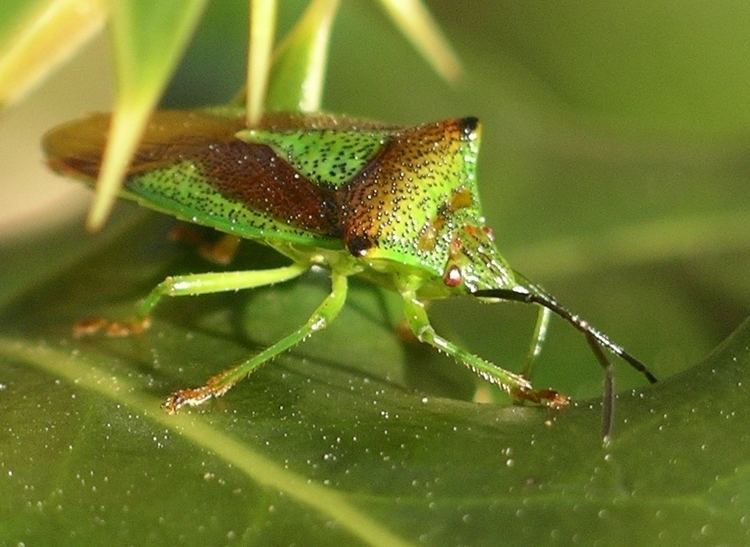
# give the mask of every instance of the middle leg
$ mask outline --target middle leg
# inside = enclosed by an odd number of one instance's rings
[[[323,329],[335,319],[343,307],[346,299],[348,282],[346,275],[332,272],[332,291],[315,311],[304,325],[256,355],[234,367],[224,371],[210,378],[202,387],[182,389],[174,393],[165,401],[163,406],[168,413],[173,414],[181,407],[186,405],[195,406],[204,402],[213,397],[220,397],[238,382],[251,374],[264,364],[283,352],[299,343],[314,333]]]
[[[137,307],[135,317],[127,321],[119,321],[98,317],[86,319],[77,323],[73,330],[74,336],[81,337],[103,332],[109,337],[119,337],[142,333],[150,324],[150,315],[154,307],[166,296],[198,295],[221,292],[227,292],[260,287],[289,280],[299,276],[309,268],[307,264],[297,263],[288,266],[264,270],[225,272],[182,275],[168,277],[153,289]]]

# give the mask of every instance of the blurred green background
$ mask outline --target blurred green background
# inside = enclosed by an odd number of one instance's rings
[[[334,27],[324,106],[329,111],[406,124],[474,114],[484,123],[479,175],[485,214],[508,261],[650,365],[659,378],[667,378],[698,363],[750,314],[750,106],[750,4],[738,1],[514,2],[429,1],[429,6],[464,63],[465,77],[453,88],[437,78],[373,1],[345,0]],[[373,324],[344,320],[288,358],[238,387],[226,400],[208,409],[205,417],[258,444],[275,434],[295,404],[322,422],[343,408],[328,409],[320,391],[299,395],[306,384],[294,375],[296,358],[331,365],[310,374],[341,381],[366,373],[451,399],[471,399],[474,377],[445,358],[394,342],[376,295],[357,286],[349,314],[366,314]],[[150,285],[174,268],[199,268],[201,263],[162,238],[170,222],[156,221],[153,239],[123,245],[141,264],[110,250],[95,260],[65,271],[88,248],[104,248],[132,211],[121,212],[103,236],[85,237],[79,218],[42,237],[24,235],[0,240],[8,254],[4,296],[28,293],[5,310],[3,329],[67,342],[68,326],[88,304],[122,312]],[[246,353],[250,344],[225,325],[246,322],[254,344],[268,343],[304,317],[286,317],[292,308],[311,309],[324,293],[324,283],[309,278],[293,288],[274,287],[228,309],[230,298],[168,302],[160,312],[167,335],[156,346],[104,341],[94,348],[112,358],[114,371],[148,380],[153,395],[166,394],[182,374],[195,382]],[[246,41],[245,2],[214,1],[163,100],[164,107],[189,107],[227,101],[243,83]],[[511,304],[487,306],[461,299],[435,303],[432,312],[437,329],[483,356],[512,369],[522,361],[533,325],[534,310]],[[561,321],[553,319],[549,342],[533,376],[538,385],[550,385],[577,398],[597,397],[602,375],[583,338]],[[329,438],[303,427],[302,419],[285,427],[302,429],[303,437],[278,439],[263,448],[320,480],[330,475],[347,484],[341,468],[304,464]],[[440,420],[455,410],[474,429],[488,454],[500,454],[490,409],[443,401],[440,413],[423,418],[417,393],[393,398],[412,407],[414,419]],[[54,125],[56,84],[54,80],[22,106],[29,117]],[[100,63],[94,65],[71,94],[84,98],[73,118],[99,106],[87,101],[105,78]],[[345,466],[367,445],[363,459],[377,470],[377,451],[393,449],[387,434],[373,437],[360,433]],[[463,446],[430,421],[437,436],[424,435],[446,453],[445,462],[462,454]],[[8,157],[23,143],[35,151],[40,134],[8,135],[4,131],[2,148]],[[619,389],[644,385],[643,379],[619,362],[616,373]],[[305,3],[285,0],[281,5],[281,29],[288,29]],[[0,175],[1,185],[20,186],[31,175],[8,169]],[[417,429],[405,411],[390,430],[407,436]],[[202,456],[187,449],[185,468],[197,474]],[[594,422],[589,445],[595,466],[601,463]],[[261,305],[262,315],[238,319],[246,303]],[[34,211],[22,223],[36,229],[49,217]],[[527,461],[536,477],[552,454]],[[239,263],[250,268],[259,251],[250,246]],[[221,407],[251,414],[245,422],[219,412]],[[195,345],[186,343],[182,328],[198,327]],[[170,456],[162,454],[155,469],[173,471]],[[456,486],[445,504],[458,503],[464,492]],[[436,538],[460,543],[463,536],[436,532]],[[377,516],[380,500],[366,496],[364,502]],[[521,521],[530,530],[551,517],[542,511],[540,521]],[[151,454],[134,449],[134,461],[150,461]],[[302,403],[280,390],[281,377]],[[399,317],[387,299],[388,320],[394,324]],[[381,484],[364,485],[351,478],[355,493]],[[502,456],[498,474],[513,479]],[[513,497],[503,517],[516,520]],[[254,401],[266,395],[276,405],[265,407]],[[91,296],[84,280],[102,283]],[[63,431],[76,430],[73,419],[58,427]],[[465,478],[442,469],[457,485]],[[40,153],[26,162],[40,169]],[[57,189],[76,185],[56,178]],[[563,460],[550,471],[576,465]],[[203,486],[187,485],[200,498]],[[635,520],[619,521],[627,532]],[[413,369],[401,378],[400,365]],[[424,481],[424,491],[440,490]],[[216,502],[217,515],[228,505]],[[206,360],[221,354],[221,364]]]

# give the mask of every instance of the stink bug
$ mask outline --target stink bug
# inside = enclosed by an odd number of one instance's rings
[[[406,128],[325,115],[269,114],[257,128],[245,129],[243,113],[224,110],[160,111],[153,116],[129,169],[122,196],[175,217],[268,245],[292,261],[288,266],[270,270],[184,275],[167,278],[144,299],[130,324],[99,320],[81,327],[81,331],[108,330],[116,335],[143,331],[154,307],[165,296],[192,295],[249,288],[290,280],[317,265],[331,270],[332,292],[303,326],[253,357],[209,379],[204,386],[176,391],[163,404],[169,413],[220,396],[260,366],[333,321],[345,303],[348,277],[356,275],[401,294],[406,321],[414,335],[510,393],[517,401],[528,401],[555,408],[567,405],[569,398],[551,389],[534,389],[526,377],[495,366],[438,335],[430,324],[424,305],[427,300],[470,294],[487,301],[513,300],[539,305],[540,313],[530,355],[534,358],[543,340],[550,312],[559,315],[583,333],[607,373],[607,409],[611,409],[611,370],[602,347],[624,359],[653,383],[655,378],[643,364],[579,317],[569,312],[545,291],[513,270],[499,253],[482,215],[475,172],[481,132],[476,118],[453,119]],[[91,182],[99,173],[110,116],[96,115],[58,127],[45,136],[44,147],[51,167],[58,172]]]

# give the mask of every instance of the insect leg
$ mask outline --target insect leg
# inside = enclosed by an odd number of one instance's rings
[[[453,357],[456,361],[463,364],[488,382],[498,385],[510,393],[514,398],[542,404],[555,408],[563,407],[569,402],[567,397],[550,389],[537,390],[533,388],[529,381],[522,376],[503,369],[469,352],[438,335],[431,325],[423,304],[412,293],[403,293],[404,310],[409,326],[418,339]]]
[[[602,427],[602,438],[606,440],[610,437],[613,425],[614,411],[614,385],[613,368],[611,363],[607,358],[595,337],[587,333],[586,339],[594,354],[605,371],[603,400]]]
[[[583,334],[592,337],[600,347],[604,348],[621,358],[638,371],[651,383],[656,383],[657,379],[644,364],[611,340],[604,334],[593,327],[586,321],[558,303],[555,298],[538,286],[525,280],[527,286],[510,289],[492,289],[475,291],[472,295],[480,297],[490,297],[513,301],[537,304],[546,308],[564,319]],[[516,272],[519,279],[525,279]]]
[[[521,371],[522,376],[529,378],[532,366],[541,353],[547,335],[549,323],[551,315],[551,310],[539,305],[537,318],[526,360]]]
[[[74,335],[78,337],[92,334],[102,331],[109,336],[126,336],[139,333],[148,328],[151,311],[164,296],[196,295],[253,288],[285,281],[301,275],[309,268],[306,264],[293,264],[289,266],[265,270],[209,273],[172,276],[168,277],[153,289],[137,308],[135,318],[129,321],[112,321],[102,318],[85,319],[74,326]]]
[[[347,293],[347,276],[333,272],[332,277],[332,291],[315,311],[303,326],[280,340],[260,353],[236,366],[211,377],[204,386],[179,390],[171,395],[163,404],[166,411],[171,414],[175,413],[179,408],[186,405],[195,406],[200,404],[213,397],[219,397],[226,393],[232,386],[255,371],[262,365],[286,350],[299,343],[314,333],[323,329],[335,319],[341,310],[345,302]]]
[[[222,234],[217,240],[213,241],[205,238],[196,226],[191,225],[179,224],[169,232],[169,238],[174,241],[183,242],[196,247],[201,257],[215,264],[226,265],[230,263],[236,254],[242,238],[229,234]]]

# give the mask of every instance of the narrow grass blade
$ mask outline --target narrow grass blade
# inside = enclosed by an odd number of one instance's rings
[[[438,25],[422,2],[418,0],[380,0],[381,4],[404,34],[440,76],[449,81],[456,81],[461,75],[461,67],[457,57]]]
[[[79,49],[85,42],[102,28],[106,14],[103,0],[47,0],[28,2],[6,0],[0,8],[0,106],[6,107],[23,98],[34,86],[42,81],[51,71]]]
[[[122,0],[112,4],[111,30],[116,69],[118,91],[108,143],[94,201],[87,220],[87,228],[94,231],[100,228],[108,216],[126,170],[131,156],[136,147],[146,121],[153,110],[187,43],[205,7],[205,0],[167,0],[156,3],[146,0]]]
[[[271,64],[276,22],[277,0],[251,0],[249,45],[247,73],[247,125],[252,126],[261,118],[264,104]]]
[[[312,112],[320,110],[330,34],[333,20],[336,14],[339,4],[338,0],[314,0],[295,26],[276,51],[270,78],[266,107],[270,111],[293,111]]]

